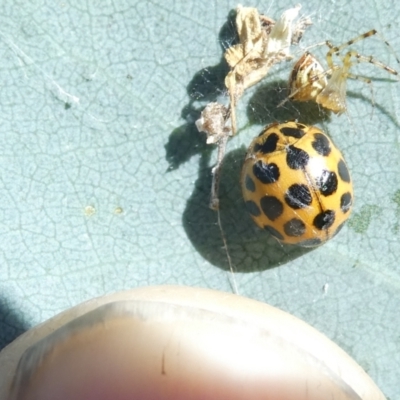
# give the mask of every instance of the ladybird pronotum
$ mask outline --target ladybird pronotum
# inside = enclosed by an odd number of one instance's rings
[[[293,244],[309,247],[320,245],[335,235],[349,217],[353,201],[353,188],[350,174],[342,154],[324,132],[316,127],[294,122],[274,123],[265,128],[261,134],[253,140],[248,150],[242,171],[241,182],[246,207],[256,224],[269,232],[282,243]]]

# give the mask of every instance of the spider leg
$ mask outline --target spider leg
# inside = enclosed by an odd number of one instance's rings
[[[372,56],[365,56],[360,54],[356,52],[351,56],[354,56],[360,64],[362,62],[369,63],[382,69],[394,75],[399,75],[399,72],[380,61],[376,59],[371,55]]]
[[[345,55],[343,62],[347,67],[347,71],[349,70],[352,64],[350,60],[353,56],[355,58],[357,63],[366,62],[372,63],[384,69],[393,74],[398,75],[397,71],[394,70],[380,62],[376,60],[371,56],[367,57],[360,54],[354,51],[350,51]],[[365,83],[369,85],[371,93],[371,102],[374,110],[375,106],[375,102],[373,88],[372,80],[369,78],[347,72],[347,79],[348,78],[360,81]],[[372,110],[371,117],[372,119],[373,112]]]
[[[325,43],[330,49],[327,54],[327,58],[330,57],[331,59],[333,54],[337,55],[338,54],[345,48],[352,45],[353,44],[360,41],[377,34],[377,30],[373,29],[369,31],[354,38],[339,46],[334,46],[330,41],[326,41]],[[389,45],[386,41],[384,42],[388,45]]]
[[[376,35],[388,48],[395,58],[398,64],[400,64],[400,59],[396,54],[392,46],[384,38],[377,30],[373,29],[369,31],[354,38],[339,46],[335,46],[329,41],[324,42],[330,49],[326,56],[327,62],[329,67],[333,67],[333,55],[338,56],[343,49],[355,43],[365,39]],[[358,53],[354,52],[352,55],[358,58],[362,58],[362,61],[371,63],[385,70],[394,75],[398,75],[398,72],[392,68],[377,60],[372,56],[363,56]]]

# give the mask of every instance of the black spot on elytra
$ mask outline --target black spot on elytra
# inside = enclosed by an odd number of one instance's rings
[[[261,215],[261,211],[257,204],[253,201],[251,200],[249,200],[245,202],[245,205],[248,212],[252,215],[256,217],[260,215]]]
[[[299,219],[295,218],[293,218],[284,224],[284,230],[285,234],[291,237],[297,237],[301,236],[305,233],[306,227],[304,223],[304,222]]]
[[[287,152],[286,161],[288,166],[292,169],[299,170],[297,169],[302,169],[306,167],[310,158],[308,153],[303,150],[292,145],[287,147]]]
[[[245,188],[251,192],[254,192],[256,188],[253,179],[248,175],[246,175],[245,180]]]
[[[304,136],[305,135],[305,131],[304,130],[299,128],[299,127],[284,127],[280,128],[281,133],[286,136],[293,137],[298,139]]]
[[[284,236],[277,230],[271,226],[269,225],[265,225],[264,228],[267,231],[272,235],[279,240],[284,240]]]
[[[352,197],[350,193],[348,191],[341,196],[340,205],[341,210],[345,213],[349,211],[352,205]]]
[[[264,214],[272,221],[273,221],[282,215],[284,207],[281,201],[275,197],[273,196],[265,196],[261,198],[260,203],[261,208]]]
[[[276,150],[278,141],[279,141],[279,137],[277,134],[273,133],[269,135],[268,135],[267,139],[261,143],[256,143],[253,148],[254,153],[255,152],[260,152],[263,154],[268,154],[273,152]]]
[[[314,141],[312,142],[312,146],[316,151],[319,154],[323,156],[327,156],[329,155],[331,151],[330,142],[328,138],[324,134],[320,133],[315,133],[314,136]]]
[[[348,169],[344,161],[342,160],[340,160],[338,164],[338,172],[341,179],[346,182],[350,182],[351,179],[350,176]]]
[[[330,228],[334,222],[335,220],[335,212],[332,210],[327,210],[318,214],[314,219],[313,224],[317,229],[322,230],[326,230]]]
[[[309,189],[306,185],[302,184],[294,184],[290,186],[285,194],[285,200],[288,205],[293,209],[299,209],[304,208],[310,205],[312,201],[312,197]]]
[[[327,196],[329,196],[336,192],[338,185],[338,181],[336,173],[331,171],[323,170],[321,174],[318,178],[316,184],[322,195]]]
[[[273,183],[277,181],[279,179],[280,173],[279,169],[277,165],[273,163],[269,164],[265,163],[261,160],[258,160],[253,166],[253,173],[258,180],[265,184]]]

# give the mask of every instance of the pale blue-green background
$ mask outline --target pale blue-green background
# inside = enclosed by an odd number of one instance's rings
[[[9,0],[0,4],[0,187],[0,349],[26,329],[77,303],[110,292],[151,284],[183,284],[231,291],[230,277],[215,214],[207,208],[211,167],[215,160],[216,150],[208,148],[192,124],[206,102],[223,96],[223,77],[227,69],[221,61],[224,46],[233,39],[232,29],[227,22],[236,2],[97,1],[17,2]],[[349,82],[348,116],[328,116],[314,108],[292,105],[278,111],[275,106],[285,95],[280,89],[289,74],[290,63],[275,67],[265,81],[247,93],[239,106],[240,135],[230,142],[221,187],[221,215],[233,262],[239,272],[234,276],[241,294],[275,305],[306,320],[346,349],[372,376],[391,400],[400,399],[400,269],[398,261],[400,254],[400,150],[399,146],[400,86],[387,73],[367,65],[354,67],[373,77],[374,109],[369,85],[356,81]],[[318,125],[327,131],[345,155],[354,179],[356,201],[352,218],[339,235],[326,245],[312,251],[283,247],[255,227],[243,209],[238,179],[243,152],[253,136],[267,123],[292,118]],[[315,23],[304,35],[302,47],[328,39],[339,44],[372,28],[380,30],[400,55],[399,11],[394,2],[368,1],[360,10],[360,2],[311,0],[303,4],[302,14],[310,15]],[[399,69],[395,60],[382,42],[374,37],[354,46],[367,55],[371,54]],[[275,18],[295,3],[284,1],[247,3]]]

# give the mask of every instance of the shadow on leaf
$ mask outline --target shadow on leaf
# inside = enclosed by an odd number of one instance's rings
[[[28,328],[27,324],[18,316],[11,311],[8,302],[4,297],[0,297],[0,351],[6,346],[27,330]]]
[[[193,155],[200,154],[208,151],[210,146],[206,146],[206,137],[204,133],[199,133],[195,125],[195,121],[199,118],[202,110],[207,103],[216,101],[219,96],[226,94],[225,77],[229,71],[229,67],[222,54],[220,61],[217,65],[208,67],[197,72],[187,86],[187,92],[190,97],[189,103],[182,108],[181,116],[186,122],[171,133],[168,142],[165,146],[166,152],[166,159],[169,165],[168,171],[176,170],[180,165],[189,160]],[[222,27],[219,34],[219,39],[223,51],[230,46],[238,41],[235,25],[235,20],[236,12],[233,10],[229,13],[227,21]]]
[[[321,107],[316,102],[293,102],[289,100],[281,107],[276,106],[287,98],[288,93],[287,88],[287,83],[284,81],[275,81],[259,86],[249,101],[247,108],[247,116],[250,124],[260,124],[265,125],[276,121],[283,122],[295,119],[304,124],[311,125],[330,119],[330,112]]]
[[[249,272],[260,271],[284,264],[310,251],[311,250],[294,246],[283,245],[278,242],[268,233],[256,227],[245,209],[244,202],[242,198],[240,184],[240,176],[241,168],[246,151],[243,147],[228,153],[225,157],[222,172],[220,191],[220,214],[222,227],[227,240],[229,253],[236,272]],[[200,170],[199,177],[196,182],[194,191],[188,201],[183,217],[183,225],[191,241],[199,253],[212,264],[224,270],[229,270],[229,267],[218,224],[216,211],[211,210],[208,206],[210,194],[211,176],[211,169],[208,165],[209,161],[208,157],[202,157],[200,163]]]

